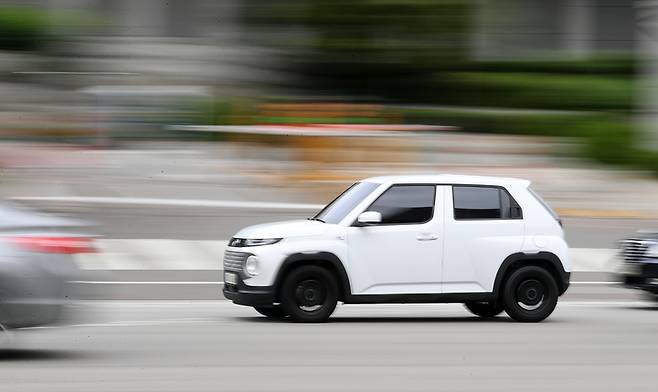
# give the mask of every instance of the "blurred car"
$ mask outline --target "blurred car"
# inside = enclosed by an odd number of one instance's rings
[[[68,300],[66,282],[79,276],[80,271],[74,262],[73,255],[81,253],[94,252],[93,237],[78,233],[86,224],[76,221],[43,214],[15,205],[3,202],[0,206],[0,323],[2,328],[15,328],[39,326],[59,321],[64,306]]]
[[[638,232],[635,236],[620,241],[619,246],[620,250],[619,255],[621,263],[621,267],[619,272],[621,281],[625,286],[646,291],[651,299],[658,300],[658,231],[647,231],[643,232]]]

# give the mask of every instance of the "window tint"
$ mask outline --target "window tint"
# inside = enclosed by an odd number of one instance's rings
[[[382,217],[382,224],[399,224],[422,223],[429,221],[433,215],[436,188],[432,185],[394,185],[386,191],[369,207],[367,211],[376,211],[381,213]]]
[[[522,218],[522,213],[521,209],[514,199],[503,189],[495,187],[467,186],[453,186],[454,216],[455,220],[484,219],[518,219]]]
[[[367,182],[361,182],[353,185],[345,191],[337,198],[316,215],[313,219],[318,219],[328,223],[337,224],[362,201],[380,185],[378,184]]]

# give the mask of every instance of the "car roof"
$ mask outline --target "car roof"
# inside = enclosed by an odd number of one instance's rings
[[[530,181],[523,179],[503,177],[480,176],[441,174],[420,174],[418,175],[405,175],[383,176],[367,178],[362,180],[364,182],[369,182],[381,184],[415,183],[448,184],[488,185],[501,186],[509,186],[513,185],[527,187],[530,185]]]

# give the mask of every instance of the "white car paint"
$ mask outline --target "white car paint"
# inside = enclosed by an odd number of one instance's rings
[[[266,238],[282,238],[280,242],[271,245],[248,247],[227,247],[228,251],[247,252],[258,257],[259,263],[258,275],[244,278],[244,284],[253,287],[273,285],[280,267],[288,256],[299,253],[329,252],[335,255],[343,265],[349,279],[352,294],[374,295],[379,294],[458,293],[491,292],[500,266],[508,256],[521,252],[530,254],[542,251],[555,254],[561,261],[565,272],[571,271],[568,249],[561,226],[551,214],[528,190],[529,181],[520,179],[491,177],[444,175],[403,176],[374,177],[360,181],[374,184],[374,189],[338,222],[333,224],[304,220],[264,224],[248,227],[236,233],[235,238],[261,239]],[[436,184],[436,195],[433,219],[423,224],[354,226],[357,217],[391,186],[403,184]],[[523,209],[523,219],[503,219],[460,221],[454,219],[452,185],[487,185],[504,188]]]
[[[347,228],[348,254],[351,268],[350,269],[351,286],[354,294],[382,294],[441,293],[441,268],[443,251],[444,211],[436,207],[443,204],[445,186],[438,186],[436,192],[435,206],[433,217],[429,222],[420,224],[386,225]]]

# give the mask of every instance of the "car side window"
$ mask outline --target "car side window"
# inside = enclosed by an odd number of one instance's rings
[[[453,186],[454,220],[461,220],[503,219],[522,219],[522,210],[518,204],[506,190],[498,187],[476,186]]]
[[[382,224],[418,224],[427,222],[432,219],[434,208],[436,188],[434,185],[395,185],[386,190],[377,200],[376,199],[366,211],[375,211],[381,213],[382,217]]]

